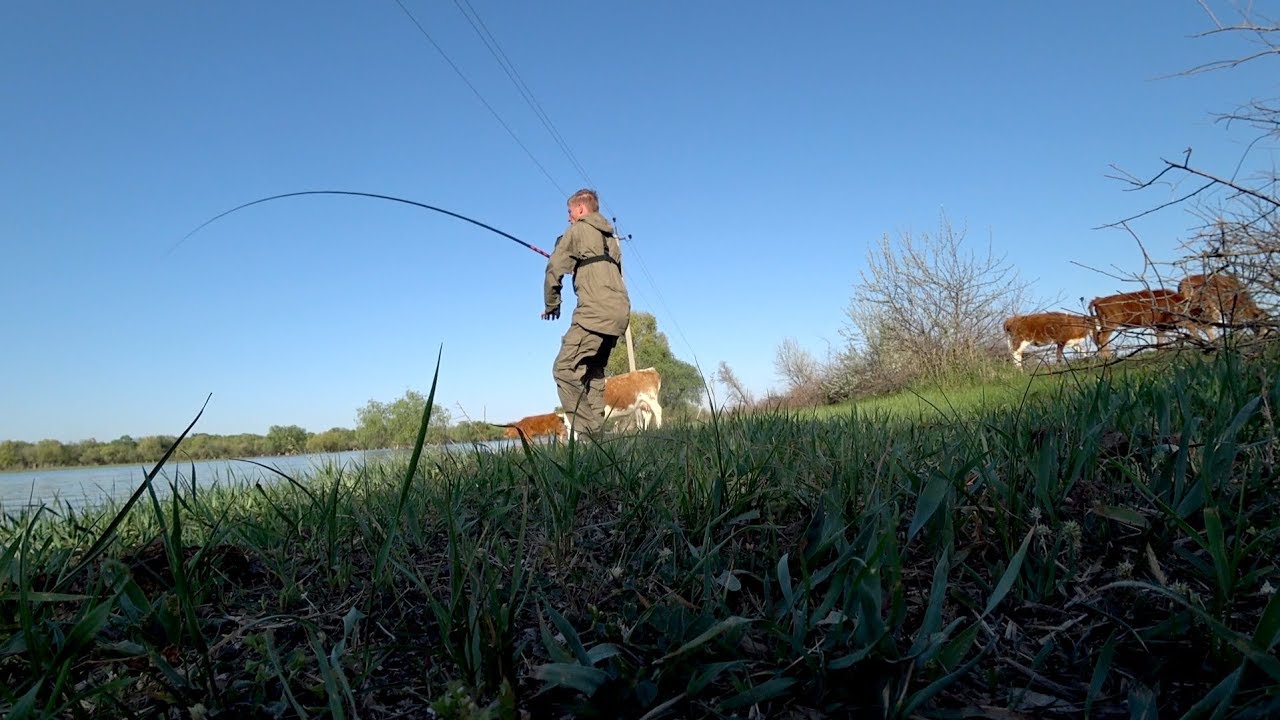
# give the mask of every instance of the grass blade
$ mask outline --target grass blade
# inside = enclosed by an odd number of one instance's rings
[[[1094,514],[1138,528],[1145,529],[1149,528],[1149,523],[1147,519],[1137,512],[1129,508],[1098,505],[1093,510]]]
[[[1091,716],[1092,705],[1100,693],[1110,669],[1117,641],[1114,631],[1104,644],[1098,656],[1092,676],[1085,702],[1085,720]]]
[[[1035,530],[1034,526],[1026,535],[1020,547],[1011,560],[1009,565],[997,584],[983,612],[982,617],[989,615],[1002,600],[1012,587],[1018,577]]]
[[[1264,653],[1270,653],[1280,639],[1280,593],[1273,592],[1267,605],[1258,621],[1251,639],[1251,645],[1257,650]]]
[[[941,472],[935,471],[921,494],[917,504],[915,513],[907,534],[908,543],[934,514],[942,503],[950,486],[950,479]]]
[[[739,694],[721,703],[720,707],[724,710],[729,710],[745,706],[749,706],[768,701],[781,696],[796,682],[796,678],[788,677],[776,677]]]
[[[574,663],[549,663],[537,667],[534,671],[534,677],[546,683],[548,688],[553,687],[567,687],[583,693],[589,697],[608,679],[608,674],[599,669]]]
[[[734,629],[750,623],[749,619],[738,616],[732,616],[717,623],[710,628],[672,652],[660,658],[657,662],[661,663],[696,649],[722,634]]]
[[[414,476],[417,469],[433,409],[439,374],[440,362],[443,350],[442,345],[439,350],[430,390],[427,398],[415,443],[399,493],[394,514],[387,530],[387,534],[379,549],[374,567],[374,578],[385,578],[384,570],[398,531]]]
[[[153,480],[181,442],[200,419],[211,395],[210,393],[201,409],[192,421],[169,447],[150,472],[146,474],[144,480],[120,509],[106,528],[73,567],[64,573],[55,587],[56,592],[65,591],[67,586],[106,549],[107,545],[114,539],[116,531],[131,509],[150,488]]]
[[[548,606],[546,612],[551,620],[564,636],[577,661],[584,666],[591,667],[593,663],[578,634],[569,622],[552,607]]]

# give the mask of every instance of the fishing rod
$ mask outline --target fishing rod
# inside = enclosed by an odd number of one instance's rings
[[[168,250],[166,257],[185,241],[205,227],[219,219],[237,211],[262,203],[279,199],[309,195],[344,195],[366,197],[397,202],[440,213],[462,220],[500,235],[528,248],[544,257],[551,258],[547,252],[506,232],[482,222],[453,211],[394,196],[356,191],[330,190],[313,190],[279,194],[263,198],[239,205],[214,216],[189,232]],[[634,372],[635,368],[634,352],[632,348],[631,330],[629,324],[624,333],[627,345],[629,366]],[[625,239],[631,239],[629,234]]]
[[[169,249],[166,255],[170,254],[180,245],[203,228],[217,220],[239,210],[258,204],[274,200],[305,195],[345,195],[366,197],[402,203],[455,217],[498,234],[528,248],[545,257],[551,257],[547,252],[508,233],[487,224],[461,214],[415,201],[388,195],[355,191],[331,190],[312,190],[280,194],[248,202],[221,213],[206,221],[191,231]]]

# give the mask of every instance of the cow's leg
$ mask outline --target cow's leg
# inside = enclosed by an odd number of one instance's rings
[[[1112,350],[1107,346],[1111,338],[1113,332],[1110,328],[1099,325],[1095,327],[1094,334],[1093,332],[1097,355],[1104,358],[1110,357]]]
[[[577,430],[573,424],[573,420],[574,416],[570,413],[560,413],[560,416],[565,428],[565,436],[566,440],[571,438],[576,439],[578,436]]]
[[[1023,365],[1023,352],[1031,343],[1026,340],[1021,340],[1015,350],[1012,346],[1012,341],[1010,342],[1014,364],[1016,368],[1021,369]]]
[[[635,424],[638,430],[647,430],[651,420],[652,414],[652,410],[646,401],[638,398],[636,403],[635,418]]]
[[[655,399],[647,399],[639,400],[637,412],[638,423],[641,428],[646,430],[652,426],[656,429],[661,423],[661,408]]]
[[[1216,330],[1212,320],[1206,322],[1192,322],[1183,327],[1191,337],[1198,340],[1202,337],[1208,342],[1212,342],[1216,336]]]
[[[1217,338],[1219,330],[1223,321],[1223,315],[1215,311],[1211,311],[1208,318],[1208,322],[1203,325],[1203,330],[1207,339],[1211,342]]]
[[[1065,344],[1065,348],[1072,348],[1076,353],[1084,353],[1083,347],[1088,337],[1081,337],[1068,340]]]

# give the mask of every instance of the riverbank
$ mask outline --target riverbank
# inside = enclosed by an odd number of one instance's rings
[[[1272,654],[1280,633],[1277,458],[1277,358],[1188,358],[1121,381],[1104,369],[1011,406],[919,421],[852,413],[806,419],[776,412],[713,419],[705,424],[613,439],[597,447],[549,445],[403,459],[233,490],[175,492],[164,502],[144,491],[119,515],[19,516],[0,522],[2,608],[0,678],[11,693],[1,703],[100,717],[201,711],[207,717],[296,715],[477,718],[554,717],[745,717],[754,710],[771,717],[963,715],[1061,717],[1177,716],[1197,708],[1280,712],[1280,667]]]
[[[145,464],[136,464],[31,470],[0,474],[0,512],[11,512],[44,504],[82,508],[89,506],[107,506],[128,496],[154,465],[155,461]],[[161,469],[158,491],[165,496],[171,480],[188,487],[194,484],[206,486],[225,485],[239,487],[257,482],[275,482],[280,480],[280,472],[301,477],[324,469],[329,466],[343,466],[400,456],[407,458],[412,451],[405,449],[384,449],[340,452],[203,460],[170,461]],[[491,450],[512,445],[512,441],[477,442],[424,447],[427,453],[469,452],[476,448]]]

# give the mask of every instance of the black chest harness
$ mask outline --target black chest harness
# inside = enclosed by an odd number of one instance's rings
[[[579,259],[575,262],[574,271],[575,274],[581,268],[587,265],[598,262],[607,261],[613,263],[621,271],[621,266],[620,261],[609,253],[608,242],[608,236],[602,233],[603,247],[603,254]]]

